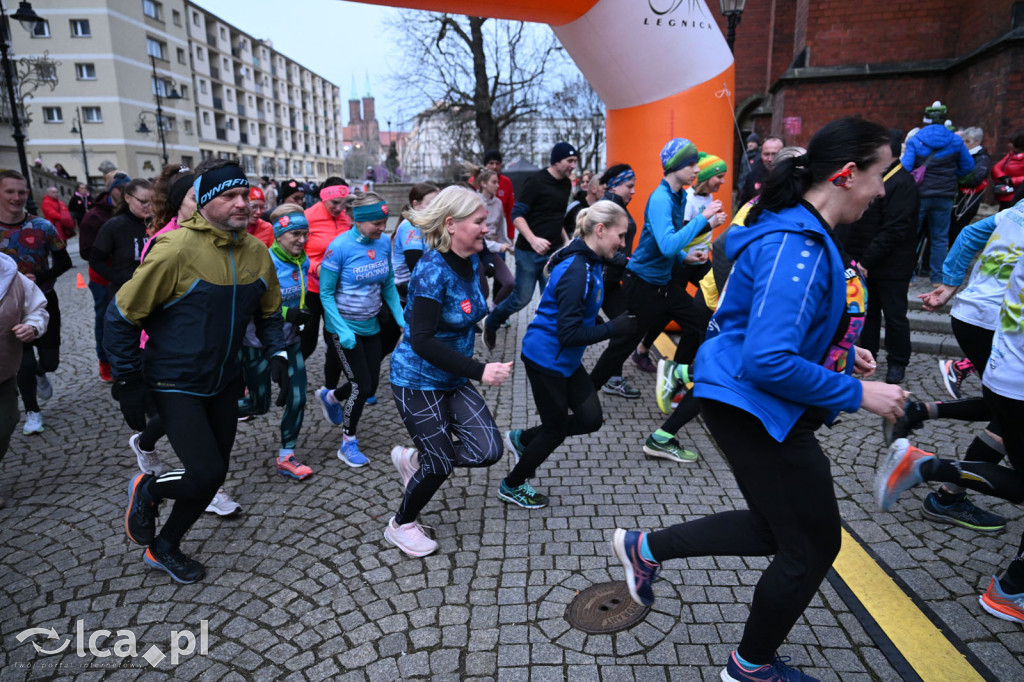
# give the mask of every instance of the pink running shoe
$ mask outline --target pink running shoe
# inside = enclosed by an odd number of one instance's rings
[[[419,468],[418,457],[418,451],[414,448],[410,448],[398,445],[393,448],[391,452],[392,461],[402,480],[403,490],[408,486],[408,482]]]

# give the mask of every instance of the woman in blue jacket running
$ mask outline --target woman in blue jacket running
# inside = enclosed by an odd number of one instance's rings
[[[885,127],[850,117],[828,124],[811,139],[806,154],[774,164],[758,204],[753,207],[746,226],[733,226],[726,240],[726,255],[735,264],[698,356],[694,389],[706,424],[732,469],[748,509],[724,512],[652,533],[616,530],[611,545],[625,569],[631,595],[637,603],[653,604],[652,582],[664,560],[700,556],[774,556],[757,583],[741,643],[729,658],[722,680],[813,680],[786,665],[775,653],[811,600],[840,549],[841,524],[829,463],[813,432],[841,412],[863,408],[892,420],[901,415],[906,393],[897,385],[856,380],[854,370],[867,377],[875,370],[871,354],[854,346],[864,320],[866,289],[855,263],[843,255],[833,233],[834,225],[856,221],[875,197],[884,195],[883,174],[892,159]]]
[[[581,360],[587,346],[635,331],[635,316],[625,313],[607,323],[595,324],[603,299],[603,263],[614,258],[617,250],[623,247],[628,220],[625,210],[610,200],[602,200],[578,213],[573,241],[550,257],[548,266],[550,278],[523,341],[522,357],[541,421],[540,425],[524,430],[512,430],[506,433],[505,442],[516,463],[509,475],[500,483],[498,498],[525,508],[539,508],[548,505],[548,498],[532,488],[528,481],[535,476],[537,469],[568,436],[586,434],[598,430],[602,424],[601,404]]]

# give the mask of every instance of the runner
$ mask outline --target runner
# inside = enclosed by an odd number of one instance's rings
[[[548,498],[534,489],[528,481],[566,437],[591,433],[600,429],[603,419],[600,401],[581,360],[586,347],[609,338],[633,334],[636,319],[627,312],[608,323],[595,324],[603,297],[603,261],[610,260],[623,245],[628,222],[625,210],[609,200],[600,200],[579,211],[572,242],[552,256],[548,266],[550,278],[522,343],[522,356],[541,424],[525,430],[516,429],[506,432],[505,443],[513,457],[514,468],[500,484],[497,498],[529,509],[547,506]]]
[[[403,307],[406,302],[408,286],[412,271],[423,254],[423,243],[420,231],[405,217],[410,210],[421,211],[427,208],[440,191],[438,187],[431,183],[417,183],[410,188],[407,207],[402,213],[403,219],[396,228],[392,238],[392,248],[391,253],[392,265],[395,275],[395,282]]]
[[[321,200],[305,211],[309,229],[305,250],[310,260],[308,290],[311,295],[305,300],[310,313],[310,319],[301,332],[303,358],[310,358],[316,349],[323,315],[319,294],[320,290],[318,273],[323,256],[331,242],[338,236],[348,231],[353,224],[348,207],[350,189],[343,178],[330,176],[323,184],[319,194]],[[328,351],[325,356],[325,385],[332,389],[337,387],[342,368],[328,345]],[[328,336],[326,329],[323,334],[326,344]]]
[[[1024,503],[1024,432],[1020,427],[1024,420],[1024,317],[1021,310],[1024,297],[1024,261],[1018,258],[1012,268],[1006,287],[990,356],[982,376],[984,398],[999,423],[1015,426],[1004,432],[1004,444],[1011,467],[1004,467],[990,461],[961,461],[939,458],[912,445],[905,439],[895,440],[876,478],[876,496],[881,509],[888,512],[902,492],[923,481],[942,481],[997,497],[1018,504]],[[1019,548],[1001,577],[992,576],[987,589],[978,599],[985,611],[1003,620],[1024,623],[1024,535]]]
[[[308,322],[310,315],[304,304],[306,299],[308,275],[308,259],[303,250],[308,233],[308,222],[301,209],[291,204],[285,204],[272,212],[275,240],[269,251],[281,289],[285,339],[288,363],[286,367],[278,364],[277,371],[286,371],[286,377],[272,376],[272,368],[265,358],[254,324],[249,323],[242,349],[242,374],[249,393],[239,401],[239,417],[263,414],[269,411],[271,381],[282,387],[275,404],[285,408],[281,421],[281,446],[276,459],[277,474],[301,481],[313,473],[312,469],[298,460],[294,451],[303,420],[306,397],[306,373],[299,338],[302,325]]]
[[[130,279],[138,265],[147,239],[147,227],[152,214],[152,203],[153,193],[151,183],[144,179],[133,179],[124,188],[124,200],[115,210],[114,216],[103,225],[97,235],[90,254],[89,267],[108,281],[109,297],[113,297],[121,286]]]
[[[627,208],[635,193],[636,177],[632,168],[627,164],[616,164],[609,168],[600,178],[600,182],[606,189],[604,199],[612,201],[624,209],[628,220],[628,227],[624,237],[624,244],[618,251],[615,258],[604,265],[604,298],[601,309],[609,319],[617,317],[626,309],[625,299],[622,290],[622,279],[625,272],[625,267],[632,253],[636,232],[636,223]]]
[[[490,293],[488,278],[493,278],[495,283],[492,301],[495,305],[499,304],[511,294],[514,283],[514,277],[505,262],[506,254],[513,251],[512,241],[506,236],[504,216],[501,201],[497,196],[500,186],[498,173],[485,168],[479,171],[475,179],[478,190],[483,198],[485,207],[488,212],[488,234],[485,240],[485,249],[479,256],[481,262],[480,275],[481,289],[486,300]]]
[[[496,463],[502,454],[501,438],[488,407],[469,379],[497,386],[510,376],[513,363],[481,363],[473,359],[474,325],[487,315],[487,304],[478,286],[478,254],[483,251],[487,212],[479,195],[467,188],[452,185],[441,192],[427,209],[409,211],[409,220],[419,228],[427,248],[410,282],[407,308],[409,327],[391,358],[390,385],[399,412],[416,448],[397,446],[392,450],[392,458],[405,490],[400,508],[384,530],[384,537],[408,555],[421,558],[439,549],[417,521],[418,515],[456,467],[484,467]]]
[[[839,550],[841,525],[829,464],[813,433],[823,424],[833,422],[838,412],[863,408],[893,419],[902,413],[904,393],[899,385],[859,381],[850,375],[855,369],[866,376],[874,371],[873,359],[854,345],[863,320],[863,283],[854,265],[842,256],[832,234],[834,225],[855,221],[883,190],[882,173],[891,161],[886,128],[858,119],[841,119],[827,125],[812,137],[807,155],[775,163],[758,203],[751,211],[747,228],[733,227],[726,248],[734,269],[698,357],[695,391],[707,426],[732,469],[749,509],[724,512],[652,533],[616,530],[611,544],[624,569],[631,596],[638,604],[653,604],[652,582],[665,560],[701,556],[775,556],[757,583],[741,642],[721,675],[723,681],[814,679],[790,669],[776,651],[817,590]]]
[[[329,349],[340,361],[348,383],[336,389],[322,388],[316,393],[325,418],[334,424],[343,426],[343,433],[337,456],[350,467],[362,467],[369,461],[358,447],[357,426],[367,398],[376,394],[382,357],[380,314],[385,304],[400,329],[405,325],[390,259],[390,240],[384,234],[389,209],[381,196],[367,191],[353,202],[354,228],[334,239],[325,252],[320,271],[320,297],[324,310],[325,328],[329,334]]]
[[[269,248],[274,244],[274,233],[271,223],[262,219],[261,215],[266,205],[265,196],[261,188],[254,186],[250,187],[249,199],[251,212],[247,228],[247,232],[255,237]]]
[[[54,286],[57,278],[72,267],[71,259],[55,228],[45,219],[27,214],[25,208],[28,196],[28,184],[23,175],[15,171],[0,171],[0,251],[12,257],[18,263],[18,270],[41,289],[47,300],[46,310],[49,316],[48,328],[44,334],[24,344],[24,350],[17,376],[17,385],[26,413],[23,435],[41,433],[45,429],[38,400],[48,400],[54,391],[45,373],[58,369],[60,358],[61,323],[59,301]]]
[[[141,472],[131,480],[125,524],[128,537],[137,544],[148,545],[143,561],[148,565],[165,571],[177,582],[192,583],[205,576],[203,564],[186,556],[179,547],[183,537],[206,508],[225,479],[237,424],[237,400],[241,392],[238,365],[238,352],[247,322],[253,318],[273,364],[285,365],[278,280],[264,246],[245,232],[249,217],[248,182],[240,166],[224,159],[210,159],[198,165],[195,182],[198,210],[178,230],[162,235],[135,274],[119,291],[106,317],[105,342],[116,378],[114,391],[129,426],[140,431],[146,426],[145,401],[147,389],[152,395],[170,442],[184,466],[156,476]],[[158,535],[155,529],[159,505],[166,498],[176,502]],[[144,354],[139,346],[140,326],[150,334]]]

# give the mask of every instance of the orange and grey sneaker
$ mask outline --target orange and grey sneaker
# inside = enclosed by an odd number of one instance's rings
[[[875,482],[876,501],[882,511],[890,511],[900,494],[924,480],[920,470],[924,462],[935,459],[935,455],[911,445],[907,439],[901,438],[893,442],[885,459],[877,471]]]
[[[290,454],[285,459],[277,458],[277,474],[297,480],[303,480],[313,473],[312,469],[308,466],[303,464],[297,460],[294,454]]]
[[[174,580],[179,583],[186,584],[194,583],[205,576],[205,567],[199,562],[184,555],[178,547],[167,544],[162,538],[158,538],[145,551],[143,557],[144,563],[149,566],[164,571]]]
[[[986,611],[1000,619],[1024,624],[1024,593],[1010,594],[1004,592],[998,578],[992,575],[990,584],[985,593],[979,597],[979,602]]]

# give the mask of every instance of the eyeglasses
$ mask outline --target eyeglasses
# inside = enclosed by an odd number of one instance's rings
[[[125,195],[134,199],[143,207],[146,207],[152,205],[152,200],[141,200],[134,195]]]

